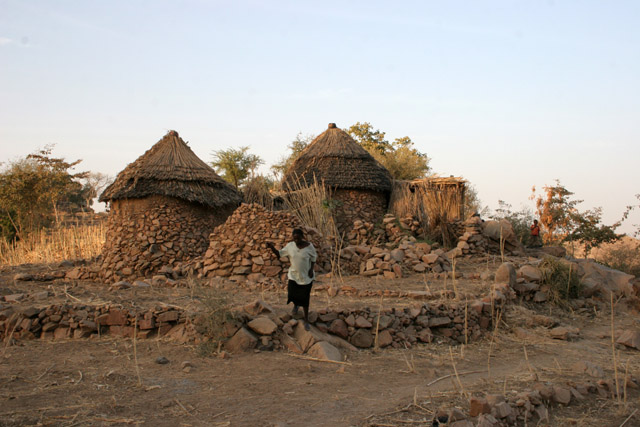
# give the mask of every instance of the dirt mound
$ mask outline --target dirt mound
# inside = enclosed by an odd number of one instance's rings
[[[215,228],[209,239],[210,245],[203,258],[203,266],[202,273],[208,277],[215,276],[235,278],[246,278],[259,281],[267,277],[276,277],[285,273],[288,267],[288,261],[275,259],[273,253],[267,248],[266,243],[271,241],[278,248],[284,247],[291,239],[291,235],[294,228],[301,228],[305,233],[305,238],[314,245],[318,253],[317,269],[326,271],[330,270],[330,246],[324,238],[317,230],[303,226],[297,217],[285,211],[267,211],[262,206],[255,204],[243,204],[229,217],[225,223]]]

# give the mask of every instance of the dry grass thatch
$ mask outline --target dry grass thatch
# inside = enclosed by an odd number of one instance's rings
[[[416,219],[426,226],[431,237],[436,237],[446,244],[453,237],[448,225],[451,221],[464,219],[464,212],[465,180],[461,178],[445,178],[434,177],[411,181],[394,181],[388,210],[400,218],[410,217]]]
[[[242,201],[242,195],[231,185],[218,176],[212,168],[194,154],[185,142],[181,139],[176,131],[170,131],[150,149],[119,173],[115,181],[100,195],[100,201],[105,202],[118,199],[141,198],[153,195],[161,195],[173,197],[213,207],[218,207],[231,204],[236,205]]]
[[[331,123],[328,129],[313,140],[294,162],[284,176],[283,185],[284,189],[294,188],[297,181],[310,185],[315,181],[322,182],[331,188],[354,189],[362,189],[388,193],[392,188],[392,179],[388,170],[378,162],[348,134]]]
[[[290,191],[282,194],[284,202],[284,208],[296,215],[305,226],[317,229],[327,239],[338,237],[339,234],[333,218],[332,213],[328,205],[330,197],[326,186],[314,180],[305,184],[296,179],[291,181],[290,187]]]

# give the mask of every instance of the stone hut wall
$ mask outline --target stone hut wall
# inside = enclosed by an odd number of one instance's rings
[[[213,208],[170,197],[156,195],[140,199],[113,200],[107,225],[106,240],[102,254],[103,258],[100,275],[108,282],[150,275],[156,272],[165,265],[173,266],[177,263],[202,255],[209,245],[208,237],[215,227],[224,222],[236,207],[230,206],[219,208]]]
[[[285,275],[289,264],[286,258],[276,259],[273,253],[266,247],[266,242],[272,242],[279,249],[285,246],[291,239],[293,228],[301,228],[305,233],[305,238],[313,244],[318,254],[316,265],[320,271],[330,269],[330,246],[317,230],[302,226],[297,217],[285,211],[268,211],[258,204],[242,204],[228,219],[225,223],[215,228],[214,232],[210,236],[210,245],[202,260],[202,274],[207,277],[227,277],[234,280],[245,279],[259,281],[267,277],[281,277]]]
[[[386,212],[388,204],[388,197],[384,193],[367,190],[358,190],[336,189],[332,194],[332,199],[339,201],[339,205],[335,209],[334,218],[339,232],[349,232],[353,227],[355,221],[358,220],[375,224],[381,221]]]

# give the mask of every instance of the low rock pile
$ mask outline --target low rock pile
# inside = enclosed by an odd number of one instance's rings
[[[382,275],[386,278],[399,278],[406,274],[432,272],[437,273],[451,270],[450,262],[445,252],[441,249],[434,249],[428,243],[417,242],[407,239],[394,249],[386,249],[376,246],[349,246],[341,250],[341,267],[345,272],[358,273],[365,276],[373,276]]]
[[[473,216],[464,222],[464,232],[459,238],[456,249],[457,249],[459,255],[477,255],[487,253],[487,240],[482,232],[482,219],[478,216]]]
[[[201,273],[207,277],[218,276],[233,279],[246,279],[258,281],[271,277],[280,277],[284,279],[288,264],[288,260],[284,259],[278,260],[266,246],[266,242],[273,242],[277,248],[281,248],[291,241],[291,235],[294,228],[300,228],[304,230],[306,239],[314,245],[318,254],[318,260],[316,264],[319,271],[325,271],[330,270],[330,247],[317,230],[302,226],[300,222],[294,215],[281,211],[267,211],[262,206],[255,204],[243,204],[229,217],[225,223],[217,227],[210,236],[210,245],[203,257]]]
[[[359,220],[354,221],[352,230],[347,234],[346,239],[350,245],[380,245],[384,244],[390,246],[399,244],[410,237],[414,237],[422,230],[419,222],[410,217],[398,219],[392,214],[385,214],[381,224],[376,224]]]

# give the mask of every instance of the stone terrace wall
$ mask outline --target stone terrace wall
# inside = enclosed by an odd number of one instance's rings
[[[284,277],[288,266],[288,260],[284,259],[278,260],[265,244],[270,241],[279,249],[285,246],[291,239],[293,228],[301,228],[305,233],[305,238],[313,244],[318,254],[317,266],[319,270],[329,271],[330,247],[321,235],[314,229],[302,226],[297,217],[285,211],[267,211],[262,206],[255,204],[242,204],[228,219],[225,223],[215,228],[214,232],[210,236],[210,245],[202,260],[202,274],[208,277],[228,277],[233,280],[246,278],[250,280],[259,281],[267,277]]]
[[[117,200],[113,202],[107,225],[106,240],[102,255],[103,261],[99,273],[104,280],[110,282],[153,274],[163,266],[170,265],[202,255],[208,247],[208,237],[216,225],[221,224],[235,210],[233,206],[215,209],[165,196],[153,196],[141,199]]]
[[[359,220],[375,224],[381,221],[387,209],[388,203],[388,197],[383,193],[366,190],[355,190],[337,189],[332,194],[332,198],[341,202],[336,208],[334,214],[334,218],[339,232],[349,232],[353,227],[354,221]]]
[[[138,311],[115,305],[54,304],[45,307],[7,308],[0,310],[0,341],[10,336],[15,339],[65,339],[95,338],[105,335],[142,339],[157,337],[165,337],[182,342],[200,342],[208,340],[202,333],[202,322],[197,313],[188,313],[180,308],[162,307]],[[429,343],[435,340],[452,344],[476,341],[489,330],[492,322],[491,303],[477,300],[469,303],[435,304],[428,303],[412,308],[383,310],[378,323],[378,313],[368,308],[335,310],[323,309],[310,312],[310,321],[319,330],[341,338],[358,348],[369,348],[375,345],[376,327],[378,331],[378,346],[383,347],[405,348],[418,343]],[[245,335],[246,351],[259,345],[258,335],[267,335],[259,341],[269,348],[286,348],[296,352],[296,347],[287,336],[295,336],[294,329],[298,324],[286,310],[277,313],[259,300],[246,306],[244,310],[233,312],[233,319],[225,325],[223,334],[229,338],[239,333]],[[264,317],[272,318],[273,326],[267,334],[253,327],[252,319]]]
[[[9,335],[16,339],[51,339],[84,338],[96,337],[103,334],[133,338],[135,329],[137,339],[144,339],[153,336],[166,336],[184,341],[194,338],[196,334],[193,319],[181,310],[165,307],[160,307],[140,312],[136,312],[117,306],[98,306],[78,304],[60,304],[37,308],[33,307],[17,310],[10,308],[0,311],[0,338],[4,338]]]

